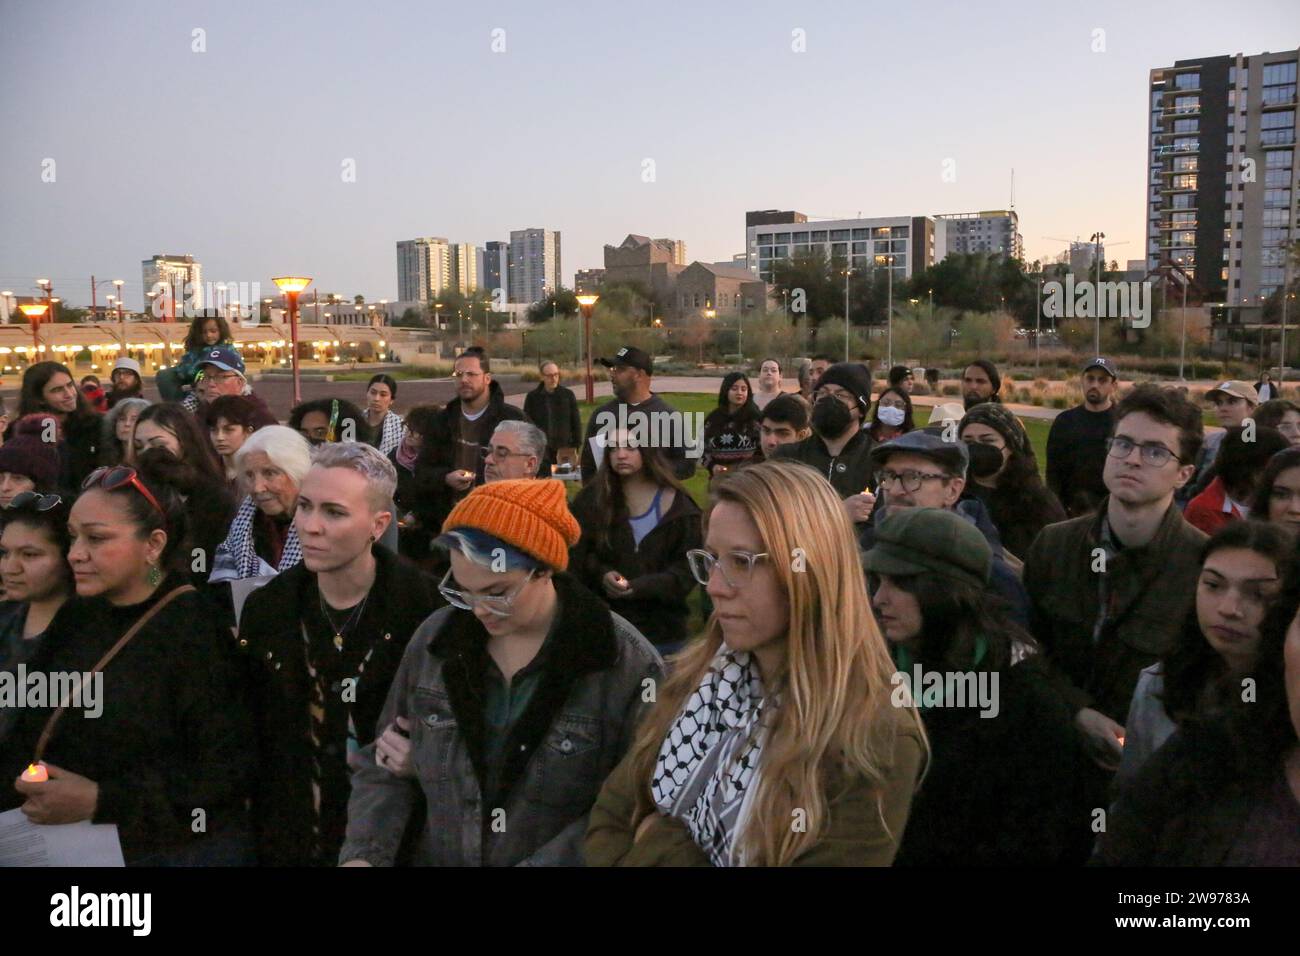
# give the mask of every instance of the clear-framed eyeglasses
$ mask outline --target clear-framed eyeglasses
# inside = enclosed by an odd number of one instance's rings
[[[707,587],[713,570],[716,566],[721,572],[724,580],[730,588],[736,589],[744,587],[750,582],[756,562],[770,558],[768,553],[754,553],[738,550],[728,551],[716,556],[706,550],[692,549],[686,552],[688,563],[694,577],[701,585]]]
[[[452,578],[452,571],[448,570],[439,585],[439,591],[450,604],[460,609],[474,611],[478,606],[499,617],[509,617],[513,612],[513,602],[532,579],[537,571],[534,567],[514,591],[505,595],[478,595],[453,587],[448,583]]]
[[[1129,458],[1134,448],[1140,448],[1141,462],[1154,467],[1161,467],[1177,457],[1174,452],[1162,444],[1154,443],[1138,444],[1125,437],[1111,437],[1106,440],[1106,448],[1110,457],[1123,460]]]

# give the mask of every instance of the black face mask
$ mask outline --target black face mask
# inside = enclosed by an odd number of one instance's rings
[[[852,424],[852,413],[839,399],[832,396],[825,396],[815,403],[812,415],[812,427],[822,438],[835,439],[842,435]]]
[[[991,445],[976,442],[967,444],[967,448],[970,458],[968,473],[971,478],[986,478],[995,474],[1003,465],[1002,451]]]

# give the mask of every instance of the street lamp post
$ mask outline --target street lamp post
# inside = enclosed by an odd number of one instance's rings
[[[594,382],[592,370],[592,354],[590,322],[595,305],[599,298],[596,294],[587,293],[576,297],[580,306],[583,323],[585,346],[585,399],[588,404],[594,402]]]
[[[29,303],[20,305],[19,308],[27,318],[30,324],[33,343],[33,357],[29,365],[37,360],[36,356],[39,350],[38,326],[42,318],[50,308],[49,303]]]
[[[301,402],[300,373],[298,347],[298,299],[300,294],[312,281],[311,277],[291,276],[281,276],[272,279],[287,299],[289,308],[291,348],[291,361],[293,381],[293,398],[295,406]]]
[[[1094,243],[1094,256],[1096,260],[1096,283],[1094,289],[1095,335],[1094,355],[1101,355],[1100,342],[1100,309],[1095,305],[1100,296],[1101,285],[1102,257],[1100,251],[1100,243],[1105,237],[1105,233],[1100,231],[1093,234],[1090,238]]]
[[[849,314],[850,310],[849,297],[850,293],[849,282],[853,270],[849,268],[844,269],[845,281],[845,361],[849,361],[850,345],[850,321]]]

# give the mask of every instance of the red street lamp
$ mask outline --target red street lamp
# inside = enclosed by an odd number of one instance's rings
[[[39,352],[38,326],[42,318],[50,308],[49,303],[24,303],[18,307],[28,319],[31,327],[33,343],[33,362],[37,361],[36,356]]]
[[[298,296],[312,281],[311,277],[284,276],[272,278],[277,286],[287,298],[289,306],[291,341],[291,356],[293,380],[293,400],[295,405],[301,404],[298,346]]]
[[[584,325],[584,335],[586,347],[585,362],[586,367],[585,376],[585,401],[590,404],[594,402],[594,381],[592,371],[592,350],[590,322],[594,308],[599,296],[595,294],[585,294],[576,296],[580,307]]]

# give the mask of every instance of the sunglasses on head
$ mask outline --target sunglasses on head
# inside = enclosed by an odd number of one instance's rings
[[[38,512],[45,512],[57,507],[62,503],[62,498],[55,494],[43,494],[32,491],[24,491],[14,496],[6,507],[6,510],[28,510]]]
[[[82,486],[83,491],[96,486],[110,492],[129,485],[141,494],[163,518],[165,527],[167,523],[166,513],[156,498],[141,481],[135,469],[125,466],[107,466],[98,468],[87,477]]]

